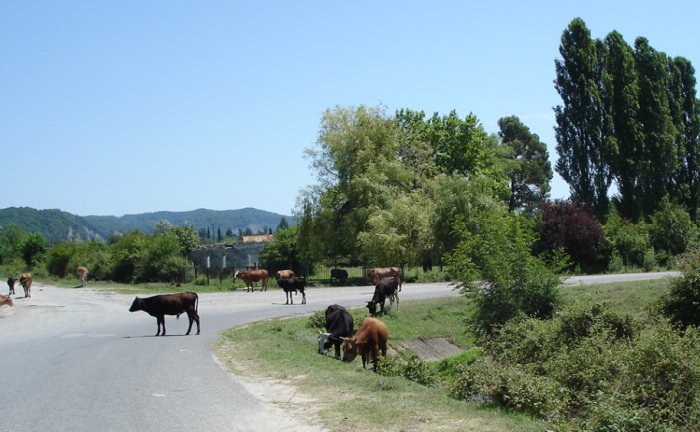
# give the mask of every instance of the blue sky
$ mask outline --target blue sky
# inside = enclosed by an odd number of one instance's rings
[[[219,210],[251,207],[291,215],[300,190],[316,182],[303,153],[316,143],[322,113],[337,106],[384,105],[389,114],[403,107],[442,115],[454,110],[462,117],[474,113],[489,133],[497,132],[497,119],[515,114],[548,145],[551,162],[556,161],[553,107],[561,103],[553,84],[561,34],[574,17],[582,17],[596,39],[616,29],[631,46],[637,36],[645,36],[656,50],[688,58],[696,68],[700,65],[699,1],[601,1],[571,2],[365,1],[343,2],[299,1],[3,1],[0,5],[0,152],[5,170],[0,186],[0,208],[25,206],[41,209],[57,208],[79,215],[118,215],[159,211],[184,211],[202,208]],[[568,186],[555,175],[552,198],[567,198]]]

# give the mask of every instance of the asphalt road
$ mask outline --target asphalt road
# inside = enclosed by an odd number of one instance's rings
[[[144,312],[128,312],[133,297],[84,289],[66,289],[35,283],[32,298],[15,297],[15,308],[0,307],[0,404],[3,413],[0,419],[0,432],[66,431],[131,431],[170,432],[178,430],[211,432],[224,431],[322,431],[311,420],[285,412],[276,404],[259,399],[241,382],[222,369],[212,356],[212,345],[222,330],[259,320],[288,315],[310,314],[335,302],[350,307],[361,306],[372,297],[373,287],[324,288],[307,290],[307,305],[284,305],[284,293],[276,287],[264,292],[201,293],[198,301],[202,327],[201,335],[184,336],[188,322],[185,314],[178,320],[170,316],[166,317],[167,337],[156,337],[156,320]],[[431,284],[406,284],[399,298],[405,300],[458,295],[452,286],[445,283]],[[631,280],[674,276],[674,273],[658,273],[651,275],[615,275],[613,279]],[[604,283],[603,277],[585,277],[567,281],[568,285]]]

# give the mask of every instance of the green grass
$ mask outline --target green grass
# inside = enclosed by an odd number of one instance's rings
[[[440,389],[428,388],[399,377],[385,377],[363,369],[359,359],[350,364],[317,354],[317,341],[318,329],[310,326],[310,317],[264,321],[225,331],[217,342],[215,350],[220,361],[235,374],[287,381],[304,394],[314,398],[318,416],[329,430],[398,431],[418,430],[539,431],[544,430],[544,423],[526,416],[506,412],[500,409],[451,399]],[[449,337],[452,342],[466,349],[473,347],[474,337],[465,330],[464,311],[468,308],[464,298],[449,298],[414,302],[402,302],[400,313],[394,313],[383,318],[390,330],[389,347],[397,347],[402,343],[417,337]],[[367,311],[362,308],[352,310],[357,326]]]
[[[215,345],[215,352],[221,363],[236,375],[284,381],[315,401],[310,403],[321,423],[331,431],[364,430],[369,431],[540,431],[551,429],[551,425],[537,419],[493,406],[456,400],[447,396],[444,389],[425,387],[400,377],[385,377],[363,369],[359,358],[350,364],[317,354],[317,328],[313,328],[309,317],[270,320],[224,331]],[[467,352],[433,364],[433,368],[442,374],[461,361],[467,361],[481,354],[465,322],[470,309],[464,297],[419,301],[402,301],[400,313],[394,312],[383,318],[390,330],[389,345],[394,348],[414,338],[446,337]],[[564,305],[579,301],[607,301],[613,310],[639,317],[648,315],[649,305],[653,304],[669,289],[669,279],[639,282],[560,288]],[[357,325],[366,314],[364,307],[351,310]]]

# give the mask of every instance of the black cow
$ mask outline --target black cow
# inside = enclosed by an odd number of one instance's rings
[[[9,289],[8,295],[15,295],[15,284],[17,280],[13,277],[9,277],[7,281],[7,282]]]
[[[277,279],[277,285],[285,291],[286,300],[286,304],[293,304],[292,292],[296,293],[297,291],[301,292],[302,296],[302,304],[306,304],[305,287],[306,283],[306,279],[302,277],[295,277],[297,276],[286,279],[280,278]]]
[[[375,287],[374,295],[371,301],[367,303],[367,307],[372,317],[377,315],[376,305],[379,304],[381,309],[381,316],[385,315],[385,301],[388,296],[391,304],[396,301],[398,312],[399,306],[399,299],[398,292],[399,282],[393,277],[387,277],[381,279]]]
[[[327,307],[325,313],[326,323],[325,325],[327,333],[319,335],[319,352],[326,352],[331,346],[335,346],[335,358],[340,360],[340,348],[344,337],[351,337],[354,331],[354,324],[353,319],[349,312],[342,306],[335,304]]]
[[[335,269],[331,269],[330,278],[330,284],[333,285],[334,281],[342,285],[344,285],[347,281],[348,277],[348,273],[345,269],[341,269],[333,268]]]
[[[193,321],[197,322],[197,335],[200,335],[200,319],[198,313],[198,297],[197,293],[191,292],[182,292],[177,294],[157,295],[146,298],[142,298],[136,297],[129,310],[131,312],[142,310],[153,316],[157,319],[158,330],[156,336],[161,335],[161,324],[162,326],[162,336],[166,335],[165,321],[164,315],[176,315],[178,319],[182,313],[187,313],[189,320],[189,326],[186,335],[190,335]]]

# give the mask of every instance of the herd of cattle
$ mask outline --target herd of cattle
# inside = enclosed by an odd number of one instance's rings
[[[366,306],[371,316],[364,319],[355,333],[353,318],[344,307],[336,304],[328,306],[325,312],[325,324],[326,332],[319,335],[319,353],[327,354],[330,347],[335,347],[335,358],[340,359],[341,345],[343,350],[343,361],[351,362],[360,354],[364,368],[371,361],[375,370],[379,353],[386,355],[388,335],[388,330],[385,324],[374,317],[385,314],[385,302],[387,298],[392,305],[395,301],[397,312],[399,307],[399,295],[402,285],[402,271],[396,267],[367,269],[367,277],[375,286],[372,300],[368,301]],[[190,334],[194,321],[197,325],[197,334],[200,334],[200,318],[198,312],[198,294],[193,292],[182,292],[174,294],[158,295],[145,298],[135,297],[129,312],[143,311],[157,319],[157,336],[166,335],[165,315],[176,315],[177,319],[181,314],[186,313],[189,320],[189,325],[186,335]],[[279,287],[285,292],[286,304],[293,304],[292,294],[302,293],[302,305],[306,303],[305,285],[307,279],[295,275],[292,270],[280,270],[275,273],[275,278]],[[269,271],[262,269],[235,272],[234,278],[244,280],[248,292],[253,291],[254,283],[261,282],[261,292],[268,288]],[[23,273],[18,280],[12,276],[7,281],[9,291],[8,295],[0,294],[0,305],[14,305],[11,295],[15,295],[15,285],[17,280],[24,289],[25,298],[31,297],[32,276],[28,273]],[[88,269],[81,265],[76,271],[81,288],[86,285]],[[347,278],[347,271],[340,269],[332,269],[331,280],[335,279],[344,282]]]

